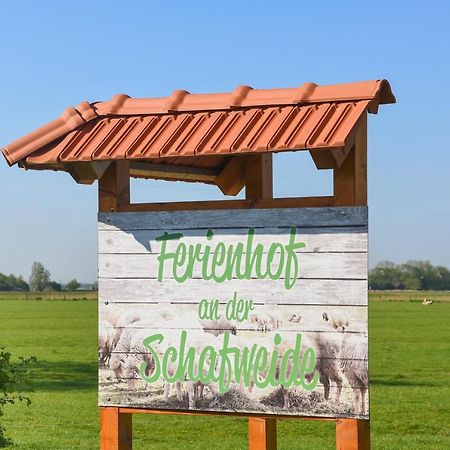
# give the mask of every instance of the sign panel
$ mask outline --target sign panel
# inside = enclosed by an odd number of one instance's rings
[[[308,416],[368,418],[367,297],[367,207],[346,208],[311,208],[117,213],[99,214],[99,405],[178,410],[192,410]]]

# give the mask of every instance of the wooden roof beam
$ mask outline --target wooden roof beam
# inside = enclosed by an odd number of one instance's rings
[[[245,170],[248,157],[246,156],[232,156],[229,160],[216,179],[215,182],[224,195],[235,196],[242,190],[245,185]]]
[[[82,161],[65,164],[66,169],[75,181],[79,184],[86,184],[91,185],[95,180],[100,179],[108,168],[112,161]]]
[[[130,161],[130,176],[138,178],[151,178],[178,181],[195,181],[209,183],[214,183],[219,173],[219,171],[215,169],[166,164],[158,164],[135,161]]]

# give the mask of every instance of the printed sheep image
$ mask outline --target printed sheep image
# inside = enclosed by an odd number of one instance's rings
[[[110,322],[104,320],[99,321],[99,335],[98,339],[99,357],[99,361],[101,366],[105,366],[111,357],[111,353],[113,348],[113,341],[114,329]]]
[[[336,312],[334,311],[330,314],[326,312],[325,311],[322,315],[323,320],[329,323],[335,330],[343,332],[348,328],[349,324],[349,320],[346,314],[341,312]]]
[[[119,317],[115,326],[115,331],[113,339],[113,349],[117,345],[124,330],[127,326],[135,322],[139,321],[142,317],[142,313],[140,311],[133,310],[125,312]]]
[[[340,357],[341,357],[341,368],[344,375],[346,377],[352,388],[355,406],[358,413],[362,415],[366,413],[366,396],[368,388],[368,378],[367,353],[364,347],[362,347],[356,335],[350,334],[343,339]]]
[[[275,330],[281,327],[283,323],[283,318],[281,314],[274,308],[271,309],[259,307],[257,311],[253,312],[249,315],[249,321],[256,331],[268,332],[269,331]]]
[[[265,411],[264,398],[272,393],[279,392],[275,406],[290,411],[298,407],[298,396],[308,396],[313,394],[313,404],[326,410],[351,408],[358,415],[367,415],[367,356],[363,349],[361,338],[363,330],[355,330],[355,320],[340,309],[320,311],[299,307],[290,310],[275,307],[259,306],[242,322],[226,319],[223,314],[218,320],[200,320],[195,312],[188,318],[179,307],[153,306],[138,313],[131,304],[128,309],[124,306],[114,328],[107,320],[101,320],[99,348],[102,379],[109,384],[112,376],[115,380],[117,396],[126,392],[134,398],[153,398],[158,408],[168,404],[174,408],[196,409],[209,405],[219,405],[236,396],[258,410]],[[220,350],[223,346],[225,335],[229,346],[239,349],[241,359],[245,352],[249,355],[253,346],[266,348],[270,355],[276,350],[278,354],[275,361],[277,378],[283,369],[288,377],[293,366],[289,358],[282,369],[281,363],[286,352],[296,346],[296,335],[301,334],[301,359],[308,348],[314,349],[316,360],[315,367],[304,377],[308,384],[317,376],[318,384],[313,392],[307,392],[297,386],[256,388],[268,375],[267,369],[259,371],[257,381],[252,373],[244,384],[243,379],[231,381],[226,394],[219,393],[218,382],[203,382],[186,379],[167,382],[162,376],[150,384],[142,377],[150,377],[154,372],[156,363],[149,350],[143,343],[148,336],[159,333],[165,337],[162,343],[153,342],[152,348],[162,356],[170,346],[178,348],[183,330],[187,332],[185,346],[195,348],[193,364],[198,371],[201,352],[208,346],[216,351],[214,371],[218,371],[221,363]],[[167,372],[170,378],[177,373],[179,361],[168,361]],[[208,357],[201,362],[205,376],[211,368]],[[343,385],[348,385],[352,390],[342,395]],[[282,342],[275,344],[274,337],[279,334]],[[145,363],[145,372],[140,371]]]

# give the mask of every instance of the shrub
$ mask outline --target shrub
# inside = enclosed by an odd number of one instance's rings
[[[32,403],[28,396],[23,394],[24,389],[30,386],[26,382],[29,369],[31,364],[36,362],[36,358],[32,357],[26,358],[20,357],[18,362],[11,362],[11,354],[0,346],[0,419],[4,414],[4,406],[7,404],[13,404],[17,401],[23,402],[28,406]],[[0,421],[0,447],[4,447],[12,443],[5,435],[5,430]]]

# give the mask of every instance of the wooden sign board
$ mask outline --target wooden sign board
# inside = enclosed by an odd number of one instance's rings
[[[101,213],[99,217],[99,405],[176,410],[192,410],[342,418],[368,418],[367,249],[367,207],[346,207],[157,212]]]

